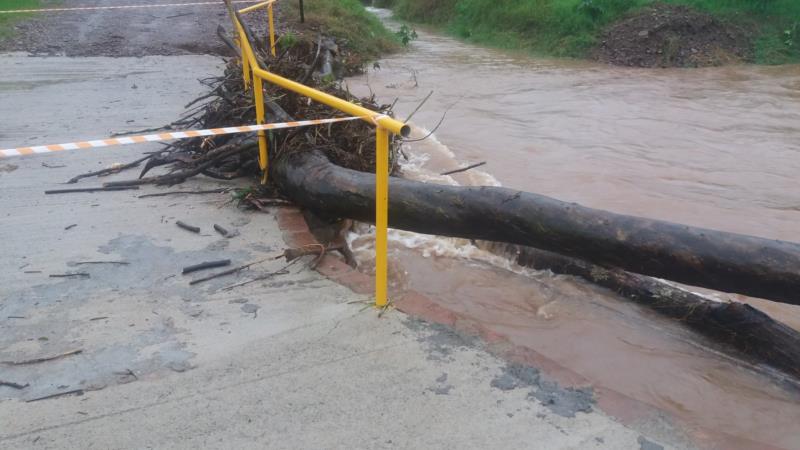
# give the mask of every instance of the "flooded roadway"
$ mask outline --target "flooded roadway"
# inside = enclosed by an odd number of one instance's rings
[[[607,210],[776,239],[800,242],[800,66],[766,67],[745,66],[703,69],[632,70],[576,61],[543,59],[480,48],[421,30],[408,52],[388,57],[366,75],[347,81],[352,91],[363,96],[371,90],[385,103],[399,97],[396,112],[405,118],[432,89],[435,94],[412,119],[420,138],[446,113],[445,120],[432,138],[406,145],[405,177],[431,182],[468,185],[499,184]],[[700,337],[604,290],[575,279],[522,269],[465,241],[391,231],[390,273],[395,290],[413,289],[576,372],[594,384],[667,411],[689,427],[695,437],[711,430],[742,447],[800,448],[800,393],[707,348]],[[750,301],[780,320],[800,329],[800,308],[723,294],[710,294],[717,298]],[[353,246],[362,261],[362,270],[370,271],[371,238],[366,232],[353,237]],[[477,161],[487,161],[487,166],[450,177],[437,174]]]

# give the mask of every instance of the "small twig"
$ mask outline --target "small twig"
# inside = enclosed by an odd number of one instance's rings
[[[94,321],[106,319],[109,317],[107,316],[101,316],[97,317],[94,317],[89,319],[90,321]]]
[[[433,95],[434,91],[432,89],[429,93],[418,105],[407,117],[403,123],[408,123],[409,120],[413,117],[415,113],[419,111],[422,106],[427,102],[429,98]]]
[[[129,368],[124,371],[116,371],[112,372],[113,374],[123,376],[131,376],[136,380],[138,380],[138,376],[130,369]]]
[[[110,135],[110,137],[117,137],[150,133],[167,130],[172,130],[172,124],[168,125],[164,125],[159,127],[136,130],[120,132],[115,132]]]
[[[447,113],[447,111],[445,111],[436,126],[427,135],[422,138],[416,139],[403,139],[402,142],[417,142],[426,140],[436,132],[443,122]]]
[[[49,168],[63,168],[67,166],[65,165],[51,165],[45,162],[42,162],[41,165],[42,167]]]
[[[84,174],[78,175],[67,181],[68,184],[73,184],[81,179],[94,176],[99,176],[117,173],[127,169],[132,168],[138,166],[142,162],[154,156],[157,153],[153,153],[124,165],[116,167],[108,168],[97,171]]]
[[[288,273],[287,269],[301,259],[296,259],[276,271],[265,274],[249,280],[222,288],[222,290],[226,291],[238,287],[246,285],[251,283],[269,278],[273,276]]]
[[[476,163],[462,168],[444,172],[439,175],[450,175],[452,174],[464,172],[474,168],[482,166],[486,164],[485,160],[482,162]]]
[[[12,365],[25,365],[39,363],[53,360],[65,357],[82,353],[84,349],[79,349],[52,356],[20,361],[2,361],[1,364]]]
[[[189,285],[194,285],[203,282],[220,277],[236,273],[257,264],[262,263],[270,259],[274,259],[273,257],[264,259],[246,264],[230,269],[214,274],[201,278],[190,281]]]
[[[79,193],[101,192],[108,191],[136,190],[140,188],[137,186],[104,186],[106,187],[86,188],[66,189],[52,190],[48,190],[43,193],[47,194]]]
[[[191,15],[195,14],[190,12],[190,13],[177,14],[175,15],[167,16],[164,18],[168,19],[182,17]]]
[[[8,381],[2,380],[0,380],[0,386],[6,386],[19,390],[23,389],[29,386],[29,383],[24,384],[20,384]]]
[[[84,395],[84,389],[76,389],[73,390],[52,394],[32,399],[26,400],[28,403],[37,401],[41,400],[50,399],[73,394],[78,395]]]
[[[422,138],[416,139],[403,139],[402,142],[417,142],[425,140],[435,133],[444,121],[446,116],[450,109],[456,105],[463,97],[461,97],[449,106],[446,109],[443,113],[439,121],[435,127],[427,135]]]
[[[393,304],[391,300],[389,301],[388,301],[386,305],[383,305],[380,310],[377,317],[380,318],[387,312],[390,307],[393,307]]]
[[[173,195],[184,194],[203,194],[224,193],[230,191],[230,188],[222,188],[218,189],[209,190],[193,191],[174,191],[158,193],[146,194],[138,196],[137,198],[142,198],[157,197]]]
[[[56,274],[50,274],[49,277],[54,278],[59,278],[78,277],[84,277],[89,278],[91,274],[82,272],[77,272],[79,273]]]
[[[182,274],[186,274],[201,270],[220,267],[226,266],[231,264],[231,259],[224,259],[226,260],[221,260],[204,262],[199,264],[188,266],[183,268]]]
[[[301,80],[299,82],[304,85],[308,80],[312,74],[318,62],[318,59],[321,51],[322,45],[322,35],[319,35],[317,44],[317,48],[316,53],[312,62],[308,69]]]
[[[71,264],[76,265],[97,264],[113,264],[124,265],[128,265],[131,263],[124,261],[81,261],[79,262],[75,262]]]
[[[71,224],[64,228],[64,230],[71,230],[69,229],[73,228],[77,226],[77,224]]]
[[[177,226],[184,229],[195,233],[199,233],[201,230],[199,227],[193,226],[185,223],[179,220],[175,222]]]

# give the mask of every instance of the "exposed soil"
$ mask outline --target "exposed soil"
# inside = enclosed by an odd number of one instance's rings
[[[593,54],[597,60],[617,65],[640,67],[690,67],[713,66],[752,59],[752,49],[750,37],[746,31],[707,14],[688,7],[662,4],[656,4],[638,11],[632,15],[612,25],[605,31],[600,44]]]
[[[152,55],[182,55],[193,54],[232,55],[215,33],[220,23],[230,31],[231,24],[224,4],[216,5],[161,7],[136,9],[94,10],[38,13],[15,24],[11,36],[0,41],[0,52],[11,51],[20,51],[38,55],[133,57]],[[68,8],[82,6],[118,6],[122,4],[117,0],[63,0],[55,6]],[[266,21],[260,11],[248,16],[248,20],[254,20],[253,29],[262,35]],[[123,3],[129,5],[147,4],[146,0],[129,0]],[[44,2],[43,7],[52,6]]]

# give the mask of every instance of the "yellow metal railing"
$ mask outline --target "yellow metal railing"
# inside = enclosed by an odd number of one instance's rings
[[[361,118],[376,127],[376,180],[375,207],[376,211],[375,224],[376,229],[375,246],[376,257],[375,290],[375,303],[379,308],[388,304],[387,289],[388,196],[389,178],[389,133],[407,137],[411,129],[405,124],[388,116],[269,72],[260,66],[246,32],[239,19],[239,15],[267,7],[269,24],[270,53],[276,55],[273,5],[276,0],[269,0],[234,12],[229,3],[228,5],[238,36],[237,40],[241,53],[244,81],[246,88],[252,85],[257,124],[265,124],[265,112],[263,83],[268,82],[307,97],[352,116]],[[266,182],[269,166],[267,140],[264,132],[260,130],[258,134],[259,146],[259,165],[263,173],[262,182]]]

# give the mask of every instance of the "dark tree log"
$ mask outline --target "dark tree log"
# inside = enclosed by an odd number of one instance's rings
[[[516,255],[517,263],[524,266],[556,273],[576,276],[609,289],[626,298],[654,310],[660,314],[677,320],[695,331],[716,341],[734,348],[748,359],[767,364],[800,380],[800,332],[774,319],[750,305],[737,302],[717,302],[649,277],[613,268],[605,268],[577,259],[529,247],[513,245],[503,253]]]
[[[391,227],[422,233],[510,243],[534,247],[581,259],[606,267],[617,267],[628,271],[727,292],[734,292],[791,304],[800,304],[800,244],[693,227],[592,209],[540,195],[496,187],[465,187],[433,185],[393,177],[390,182],[389,219]],[[370,222],[374,220],[374,175],[345,169],[331,163],[320,151],[298,152],[279,159],[273,166],[273,179],[279,184],[284,195],[299,204],[319,212]]]

